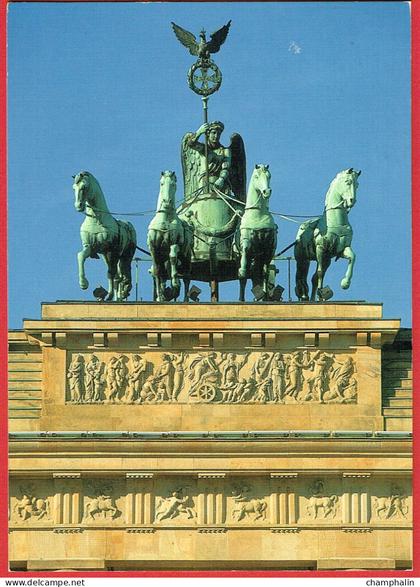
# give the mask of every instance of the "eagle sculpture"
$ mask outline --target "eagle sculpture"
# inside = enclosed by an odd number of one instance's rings
[[[221,46],[224,42],[228,34],[231,22],[230,20],[229,22],[217,31],[210,35],[210,40],[206,41],[206,33],[203,29],[199,35],[200,39],[197,43],[196,37],[190,32],[177,25],[173,22],[171,23],[175,34],[178,39],[183,45],[189,49],[190,54],[198,56],[200,60],[207,61],[210,59],[210,54],[218,52]]]

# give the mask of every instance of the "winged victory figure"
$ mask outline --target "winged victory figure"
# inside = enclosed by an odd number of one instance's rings
[[[226,194],[234,193],[235,198],[245,203],[246,193],[246,168],[245,147],[241,136],[237,133],[232,134],[230,147],[224,147],[220,142],[220,136],[224,128],[223,122],[215,121],[210,123],[205,123],[194,133],[188,132],[183,138],[181,146],[181,158],[184,177],[185,199],[194,198],[205,186],[206,179],[205,148],[204,144],[198,140],[200,136],[206,134],[208,143],[207,148],[208,167],[210,190],[214,187]]]

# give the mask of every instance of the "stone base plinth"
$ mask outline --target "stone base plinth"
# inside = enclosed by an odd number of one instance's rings
[[[411,372],[408,355],[400,352],[408,343],[399,333],[399,320],[383,320],[381,304],[341,303],[182,304],[57,302],[43,305],[41,320],[25,320],[23,330],[10,333],[9,373],[10,425],[10,568],[31,571],[70,570],[280,570],[401,569],[410,567],[412,519],[410,408]],[[399,420],[407,423],[397,431]]]
[[[58,303],[42,305],[42,320],[24,320],[25,343],[39,358],[39,382],[33,385],[41,400],[37,411],[29,412],[39,421],[29,429],[50,430],[282,430],[297,429],[320,430],[380,430],[384,428],[381,398],[381,347],[395,337],[399,327],[399,320],[382,320],[382,305],[358,302],[348,303],[234,304]],[[32,373],[26,373],[27,383],[21,382],[12,389],[29,391]],[[27,429],[21,421],[15,423],[15,429]],[[35,409],[35,404],[29,402],[25,409]],[[23,369],[26,361],[23,355],[20,363]]]

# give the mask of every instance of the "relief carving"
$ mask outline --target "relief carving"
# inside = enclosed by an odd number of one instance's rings
[[[84,360],[81,354],[77,354],[73,359],[68,369],[67,373],[67,377],[69,381],[70,399],[71,403],[78,403],[82,402],[83,392]]]
[[[21,488],[21,493],[22,497],[16,501],[12,511],[12,519],[17,522],[40,520],[44,518],[49,519],[51,518],[49,498],[41,498],[34,495],[32,487]]]
[[[251,488],[246,485],[241,486],[235,486],[231,493],[234,502],[234,506],[232,510],[232,516],[233,520],[238,521],[249,518],[253,521],[262,520],[266,520],[267,502],[263,499],[254,498],[249,495]]]
[[[185,494],[186,487],[179,487],[169,492],[167,497],[159,497],[157,501],[155,517],[155,521],[157,522],[165,520],[171,520],[180,516],[186,517],[188,519],[192,519],[196,517],[195,507],[191,497]]]
[[[120,355],[116,356],[112,356],[106,366],[106,383],[104,403],[118,403],[124,395],[128,380],[127,381],[128,369],[126,365],[127,359],[124,355]]]
[[[85,366],[85,401],[89,403],[94,403],[100,401],[102,398],[102,390],[105,382],[103,374],[104,369],[104,365],[95,354],[91,354]]]
[[[333,518],[336,516],[339,499],[337,495],[334,494],[330,495],[326,495],[324,484],[321,480],[317,480],[311,487],[309,491],[313,494],[308,498],[307,511],[308,515],[314,519],[327,519],[328,517]]]
[[[126,403],[130,403],[139,402],[141,389],[146,377],[147,363],[144,357],[143,357],[138,354],[134,354],[131,359],[128,376],[128,384],[127,389],[122,401]]]
[[[223,353],[214,351],[199,353],[149,353],[149,360],[142,354],[126,355],[122,354],[109,356],[102,361],[95,354],[84,357],[80,353],[74,355],[67,370],[68,388],[68,401],[75,403],[123,403],[127,404],[186,403],[286,403],[357,403],[357,385],[355,364],[352,356],[338,355],[321,351],[298,350],[290,353],[271,352]]]
[[[407,496],[405,496],[400,488],[393,486],[391,490],[392,495],[388,497],[373,497],[373,503],[376,515],[380,520],[399,519],[407,519],[407,515],[409,510],[407,503]]]
[[[91,487],[91,493],[97,496],[89,500],[86,504],[83,517],[84,521],[88,521],[100,519],[104,520],[109,518],[114,519],[120,516],[122,512],[117,508],[114,497],[112,497],[112,486],[95,487]]]

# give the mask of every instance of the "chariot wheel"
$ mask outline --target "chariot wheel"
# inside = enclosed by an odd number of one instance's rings
[[[211,402],[216,396],[216,388],[212,385],[208,383],[203,383],[205,384],[200,385],[198,389],[197,390],[197,394],[200,400],[204,402]]]

